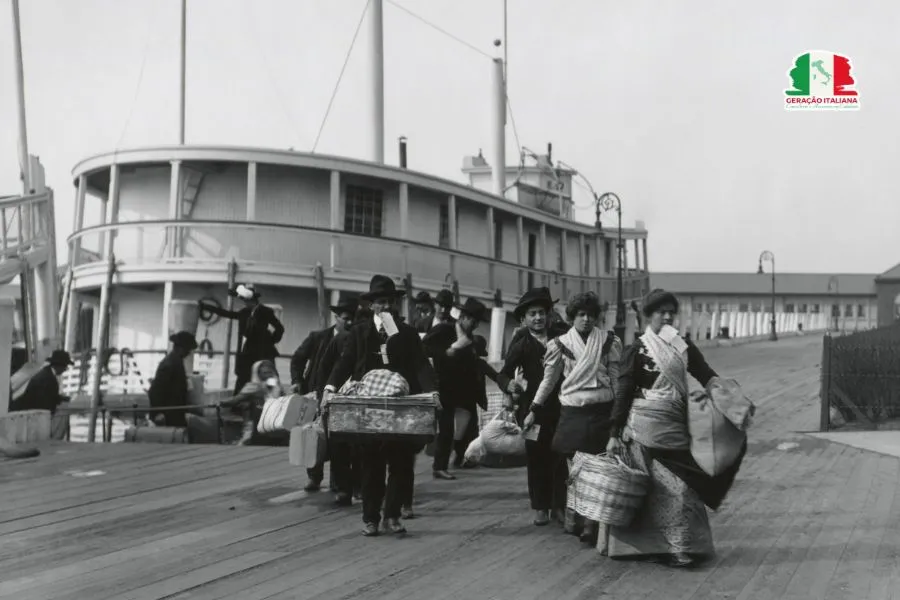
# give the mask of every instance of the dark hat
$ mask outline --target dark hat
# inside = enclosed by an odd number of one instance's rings
[[[444,307],[452,307],[454,304],[454,298],[453,294],[450,290],[446,289],[441,289],[435,297],[434,302],[438,305]]]
[[[405,295],[405,290],[398,290],[393,280],[389,277],[382,275],[374,275],[371,280],[369,290],[367,293],[361,295],[360,298],[364,300],[370,301],[376,298],[385,296],[396,297],[401,297]]]
[[[414,302],[418,304],[434,304],[435,302],[429,293],[425,291],[421,291],[414,296]]]
[[[198,346],[195,336],[190,332],[182,330],[170,336],[169,340],[176,346],[189,350],[195,350]]]
[[[481,302],[473,298],[468,298],[464,303],[455,305],[460,312],[468,315],[474,318],[478,321],[484,322],[487,321],[487,316],[488,308]]]
[[[234,288],[229,290],[229,295],[239,297],[243,299],[258,299],[261,295],[252,283],[240,284]]]
[[[658,288],[649,292],[643,301],[642,311],[645,317],[649,317],[658,309],[667,304],[672,304],[677,312],[679,306],[679,302],[674,294],[660,288]]]
[[[358,298],[353,297],[351,298],[343,298],[335,305],[330,306],[330,311],[338,315],[345,313],[349,313],[354,314],[358,308],[359,302]]]
[[[50,365],[69,366],[74,364],[69,353],[64,350],[54,350],[51,355],[46,360]]]
[[[541,287],[528,290],[521,298],[519,302],[516,306],[513,311],[515,318],[520,319],[524,316],[524,314],[530,306],[537,305],[544,307],[549,312],[553,307],[556,302],[552,297],[551,293],[548,287]]]

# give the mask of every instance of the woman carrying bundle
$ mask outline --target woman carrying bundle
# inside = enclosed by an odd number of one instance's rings
[[[544,360],[544,376],[531,404],[530,412],[524,420],[526,430],[536,422],[536,415],[541,414],[558,381],[563,377],[559,392],[560,415],[551,446],[553,451],[570,459],[578,452],[597,454],[604,452],[609,438],[610,422],[614,397],[614,383],[618,378],[618,364],[622,350],[622,342],[610,331],[603,331],[596,326],[601,310],[599,299],[593,292],[573,295],[566,308],[566,314],[573,327],[568,332],[548,342]],[[600,524],[587,520],[580,539],[591,544],[596,542]],[[565,527],[568,533],[577,533],[576,515],[566,508]]]
[[[712,478],[701,469],[691,454],[691,439],[688,427],[688,373],[705,387],[718,375],[708,365],[699,349],[693,343],[682,338],[672,326],[679,304],[674,294],[656,288],[644,300],[643,312],[649,323],[643,335],[625,351],[621,364],[608,454],[621,453],[636,467],[648,473],[652,481],[651,489],[633,523],[628,527],[609,527],[607,553],[612,558],[663,558],[674,567],[688,567],[714,553],[713,543],[705,505],[717,510],[732,483],[747,448],[744,444],[732,467]]]
[[[224,407],[230,407],[240,412],[243,417],[243,435],[237,445],[287,445],[290,436],[284,432],[278,432],[271,434],[260,434],[257,429],[257,425],[260,418],[265,401],[270,398],[279,398],[282,394],[282,388],[275,365],[270,360],[260,360],[252,365],[251,380],[245,384],[237,395],[220,403]]]

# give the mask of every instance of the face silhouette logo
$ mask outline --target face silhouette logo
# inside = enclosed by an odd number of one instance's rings
[[[851,62],[848,57],[825,51],[809,51],[795,57],[792,68],[788,71],[791,87],[785,90],[785,110],[859,110],[859,92],[855,88],[855,79],[851,73],[852,69]]]

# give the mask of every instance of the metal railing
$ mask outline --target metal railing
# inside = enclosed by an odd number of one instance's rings
[[[121,414],[131,414],[133,427],[138,428],[142,426],[140,416],[160,412],[183,411],[187,413],[195,414],[200,411],[215,409],[216,417],[217,444],[223,444],[224,419],[222,413],[222,406],[218,404],[192,405],[158,407],[142,406],[136,403],[129,407],[113,407],[101,406],[98,411],[102,431],[101,442],[110,444],[112,440],[112,427],[114,419]],[[63,404],[56,411],[55,415],[66,416],[89,414],[92,407],[67,404]],[[70,441],[71,428],[67,428],[66,441]]]
[[[564,300],[576,292],[595,291],[603,301],[615,302],[616,293],[616,273],[599,276],[588,276],[526,266],[465,251],[394,238],[369,236],[307,226],[227,221],[190,221],[160,220],[121,223],[88,227],[68,237],[70,260],[76,276],[86,269],[105,269],[103,241],[107,231],[114,231],[112,251],[117,260],[117,269],[121,274],[130,268],[218,268],[233,258],[241,264],[263,270],[267,268],[280,275],[308,273],[318,263],[330,266],[330,273],[385,273],[401,276],[411,274],[414,282],[432,282],[440,286],[447,276],[460,282],[464,288],[482,290],[489,299],[499,288],[506,294],[519,295],[532,286],[547,286],[556,297]],[[623,289],[626,300],[639,299],[646,290],[649,277],[646,272],[630,269],[624,273]],[[588,261],[596,267],[596,256]]]

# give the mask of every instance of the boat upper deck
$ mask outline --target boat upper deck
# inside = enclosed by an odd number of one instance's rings
[[[818,422],[818,367],[821,339],[813,336],[704,351],[713,367],[723,375],[737,378],[759,406],[747,458],[725,506],[710,517],[719,554],[706,568],[682,572],[650,564],[610,561],[554,527],[535,528],[530,523],[524,469],[465,471],[455,483],[426,479],[431,460],[419,457],[415,519],[406,538],[362,539],[360,507],[334,508],[330,493],[303,493],[304,472],[287,464],[286,449],[115,444],[47,446],[38,459],[0,462],[0,598],[77,599],[239,598],[243,600],[285,598],[357,599],[534,598],[739,598],[743,599],[818,598],[888,599],[900,591],[900,494],[900,459],[808,436]]]

